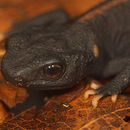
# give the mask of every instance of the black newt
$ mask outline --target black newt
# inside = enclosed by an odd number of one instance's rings
[[[12,83],[21,87],[25,87],[29,90],[56,90],[70,88],[79,83],[83,79],[89,77],[96,79],[105,79],[110,77],[114,77],[111,81],[100,87],[97,85],[95,89],[87,91],[85,95],[86,99],[90,94],[95,94],[99,95],[98,99],[104,96],[112,96],[114,101],[117,95],[127,88],[130,83],[130,0],[127,1],[113,7],[109,10],[104,11],[104,13],[96,15],[90,19],[82,21],[78,20],[74,20],[73,22],[69,22],[67,15],[63,12],[59,13],[59,11],[50,12],[32,20],[20,28],[18,32],[14,32],[8,39],[8,41],[6,45],[7,51],[3,58],[2,63],[2,72],[5,78]]]

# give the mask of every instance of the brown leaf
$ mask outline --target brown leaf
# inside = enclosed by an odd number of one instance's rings
[[[26,90],[27,89],[21,88],[16,87],[9,83],[5,81],[6,82],[2,81],[1,80],[0,87],[0,100],[2,101],[7,105],[9,106],[7,107],[11,107],[9,108],[13,107],[18,103],[23,103],[23,102],[28,96],[28,94]]]
[[[95,129],[93,130],[102,129],[113,129],[124,128],[128,128],[128,121],[125,119],[130,111],[130,96],[124,95],[120,95],[116,103],[114,105],[111,101],[110,97],[105,98],[100,101],[98,106],[97,108],[93,108],[91,104],[91,103],[93,96],[91,97],[87,100],[84,99],[84,93],[88,88],[84,89],[83,85],[78,87],[74,89],[72,89],[68,92],[62,94],[58,96],[58,95],[55,96],[50,99],[43,107],[39,113],[36,117],[34,117],[35,109],[36,108],[32,108],[26,111],[15,117],[7,123],[4,123],[0,128],[3,129],[8,125],[8,128],[12,128],[33,129],[48,129],[48,130],[52,129],[57,130],[57,129],[68,130],[75,130],[82,129],[80,130]]]

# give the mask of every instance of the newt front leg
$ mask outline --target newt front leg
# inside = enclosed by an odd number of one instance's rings
[[[88,98],[90,94],[91,95],[96,95],[94,94],[98,95],[93,99],[92,104],[95,108],[96,107],[98,102],[102,97],[107,96],[113,96],[111,97],[112,101],[112,102],[116,102],[117,96],[120,93],[130,84],[130,59],[127,59],[127,63],[124,68],[113,80],[102,86],[103,85],[93,83],[91,84],[91,88],[95,89],[93,90],[89,90],[85,92],[85,98]]]

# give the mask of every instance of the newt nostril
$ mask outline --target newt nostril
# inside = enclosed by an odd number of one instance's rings
[[[21,87],[27,86],[26,85],[26,81],[20,76],[16,77],[15,76],[14,81],[16,86]]]
[[[17,82],[23,82],[23,78],[20,76],[18,76],[13,79]]]

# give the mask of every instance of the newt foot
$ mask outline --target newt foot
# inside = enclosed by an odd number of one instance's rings
[[[90,84],[90,88],[92,88],[92,90],[87,90],[84,95],[85,99],[89,98],[90,95],[95,95],[95,96],[92,100],[92,105],[95,109],[98,105],[98,103],[101,98],[105,96],[106,95],[100,94],[98,94],[97,91],[98,88],[102,87],[102,83],[101,85],[100,83],[96,81],[92,81]],[[119,95],[115,94],[111,96],[111,100],[114,104],[117,100],[117,96]]]

